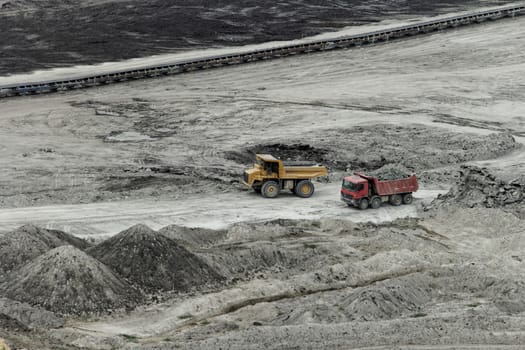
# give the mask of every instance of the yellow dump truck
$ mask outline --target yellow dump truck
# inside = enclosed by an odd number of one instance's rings
[[[6,343],[4,339],[0,338],[0,350],[10,350],[10,348]]]
[[[311,179],[324,176],[328,174],[327,167],[311,163],[285,162],[268,154],[256,154],[256,162],[253,168],[249,169],[244,172],[243,184],[251,188],[266,198],[273,198],[279,195],[282,190],[290,190],[298,196],[303,198],[307,198],[312,196],[314,192],[314,185],[311,181]]]

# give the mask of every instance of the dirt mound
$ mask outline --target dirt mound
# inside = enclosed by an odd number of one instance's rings
[[[215,264],[217,269],[227,276],[239,278],[251,277],[259,272],[266,271],[280,272],[285,270],[294,269],[304,269],[304,266],[314,266],[316,262],[324,260],[322,254],[312,249],[305,249],[299,252],[291,249],[276,247],[269,244],[246,244],[248,245],[230,246],[226,252],[214,252],[207,255],[211,263]]]
[[[108,268],[85,253],[72,246],[61,246],[42,255],[11,274],[5,283],[0,286],[0,290],[8,298],[41,306],[51,311],[63,314],[79,314],[107,312],[112,309],[135,306],[141,299],[140,294],[117,276]]]
[[[525,186],[524,178],[517,178],[508,182],[498,178],[487,169],[473,166],[462,166],[460,170],[460,176],[459,180],[447,194],[438,196],[429,206],[433,208],[455,204],[472,208],[473,207],[495,208],[500,207],[522,207],[525,200],[524,196]]]
[[[305,161],[317,163],[322,163],[326,161],[327,149],[317,148],[307,144],[299,144],[301,143],[287,145],[287,144],[278,143],[276,144],[258,145],[248,148],[243,151],[235,151],[229,152],[225,155],[227,159],[229,159],[245,165],[253,164],[255,159],[255,154],[270,154],[277,158],[281,159],[284,161]]]
[[[217,230],[201,228],[193,228],[176,225],[169,225],[159,230],[158,232],[175,241],[187,247],[191,247],[200,248],[209,247],[225,239],[227,232],[226,230]]]
[[[283,160],[306,161],[316,162],[337,170],[374,172],[388,179],[414,173],[420,173],[422,170],[462,163],[473,160],[483,160],[500,156],[520,147],[511,134],[499,133],[482,136],[450,132],[445,129],[416,124],[410,127],[406,127],[388,124],[378,124],[370,126],[357,126],[347,129],[323,130],[312,135],[310,144],[301,143],[301,139],[291,140],[287,143],[263,144],[252,146],[240,151],[233,151],[225,154],[226,158],[244,165],[251,165],[254,161],[256,153],[269,153]]]
[[[371,172],[370,171],[370,175],[375,176],[382,180],[392,180],[396,179],[405,178],[411,175],[411,171],[401,165],[393,164],[388,164],[384,166]]]
[[[72,245],[80,249],[85,249],[91,245],[87,242],[61,231],[44,229],[33,225],[26,225],[0,236],[0,276],[22,265],[36,257],[54,248],[65,245]]]
[[[155,231],[144,225],[135,225],[89,250],[92,255],[112,268],[118,273],[130,281],[148,289],[157,290],[165,290],[186,291],[206,284],[220,281],[222,277],[201,259],[173,240],[160,233]]]
[[[425,286],[414,278],[414,280],[406,279],[384,283],[362,289],[351,295],[347,300],[343,301],[343,305],[346,315],[352,320],[368,321],[372,320],[396,318],[405,314],[411,314],[419,312],[425,304],[431,300],[431,296],[429,292],[425,290]]]
[[[394,319],[399,317],[420,314],[433,299],[432,290],[429,286],[431,281],[428,277],[422,274],[414,274],[414,275],[391,279],[360,288],[348,289],[343,293],[335,292],[323,297],[316,295],[307,296],[299,300],[289,301],[289,305],[283,305],[282,312],[272,322],[284,325],[292,325],[322,323],[335,323],[361,321],[370,321]]]
[[[487,288],[486,292],[490,297],[491,300],[499,310],[509,314],[519,314],[525,311],[525,281],[514,281],[504,280],[495,282],[494,284]]]

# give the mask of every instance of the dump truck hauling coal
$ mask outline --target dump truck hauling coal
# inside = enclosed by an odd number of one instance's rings
[[[413,200],[412,193],[418,191],[418,184],[415,174],[407,177],[389,180],[381,180],[377,177],[365,175],[361,173],[354,173],[354,175],[345,177],[342,182],[341,195],[341,200],[350,206],[354,206],[364,210],[370,207],[376,209],[380,207],[383,202],[388,202],[395,206],[403,204],[410,204]]]
[[[256,162],[253,168],[249,169],[244,172],[243,184],[259,193],[266,198],[273,198],[279,195],[282,190],[289,190],[298,196],[303,198],[307,198],[312,196],[314,192],[314,184],[310,181],[312,179],[324,176],[328,174],[327,167],[313,163],[285,162],[270,155],[266,154],[256,154]]]

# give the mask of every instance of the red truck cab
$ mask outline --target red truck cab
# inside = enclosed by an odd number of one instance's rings
[[[418,184],[415,174],[408,177],[390,180],[379,180],[377,177],[369,176],[359,173],[354,173],[354,175],[345,177],[342,182],[341,195],[341,200],[351,206],[359,207],[361,209],[365,209],[369,207],[376,209],[380,207],[383,202],[389,202],[393,205],[410,204],[413,200],[412,193],[418,190]]]
[[[347,198],[358,200],[364,197],[368,197],[368,181],[362,177],[355,175],[351,175],[353,176],[345,177],[343,180],[341,191],[341,195],[346,195]]]

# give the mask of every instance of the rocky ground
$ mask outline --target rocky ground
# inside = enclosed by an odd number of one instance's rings
[[[303,349],[339,348],[518,349],[525,343],[524,214],[525,130],[523,85],[525,18],[517,18],[364,48],[332,52],[53,95],[1,100],[2,175],[0,188],[0,350],[3,340],[12,348],[45,349]],[[287,160],[310,160],[328,165],[331,175],[316,182],[316,194],[306,201],[287,194],[270,201],[239,189],[239,175],[257,152],[268,152]],[[422,182],[414,204],[361,211],[340,203],[338,190],[341,177],[356,170],[384,175],[416,173]]]
[[[420,219],[400,219],[382,224],[358,223],[342,220],[279,220],[263,223],[241,223],[223,231],[183,230],[185,242],[175,240],[182,230],[177,227],[168,227],[157,232],[143,226],[136,226],[108,240],[114,250],[123,249],[109,260],[99,253],[107,246],[103,241],[99,249],[89,248],[88,254],[104,257],[107,266],[70,245],[52,249],[22,267],[5,280],[1,290],[7,298],[0,305],[3,316],[11,320],[2,331],[12,343],[21,346],[56,346],[104,349],[116,348],[169,349],[175,346],[194,349],[284,347],[307,343],[312,348],[363,347],[377,345],[403,346],[407,344],[454,346],[479,343],[491,349],[491,344],[517,345],[525,341],[523,292],[523,221],[508,208],[514,204],[523,207],[524,198],[512,203],[497,203],[490,209],[457,203],[476,194],[481,180],[462,177],[456,186],[465,189],[460,193],[455,189],[435,200]],[[166,250],[154,258],[158,262],[126,270],[121,267],[133,259],[150,259],[140,253],[152,248],[151,242],[160,241],[178,248]],[[121,308],[126,300],[139,301],[136,290],[150,290],[145,306],[128,312]],[[73,321],[69,315],[80,312],[91,317]],[[194,268],[197,258],[201,267],[188,277],[184,271]],[[151,294],[152,281],[165,291]],[[185,292],[178,286],[191,282],[191,292]],[[167,263],[175,261],[165,278]],[[121,277],[134,285],[125,288]],[[132,250],[123,240],[134,241]],[[70,321],[65,326],[61,318],[68,316]],[[69,274],[67,281],[60,280],[62,274]],[[23,283],[31,287],[17,289]]]

